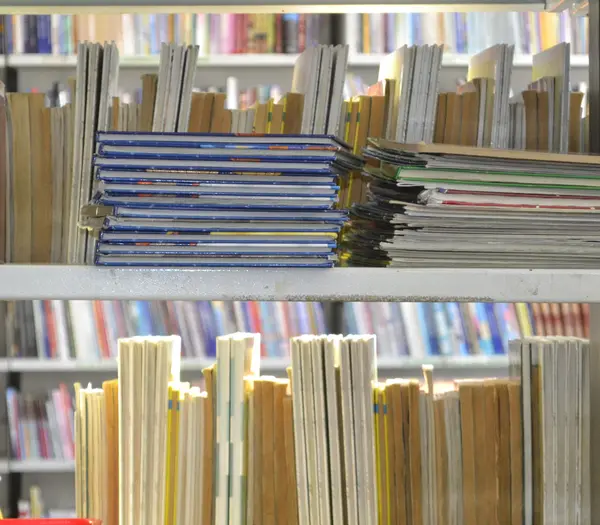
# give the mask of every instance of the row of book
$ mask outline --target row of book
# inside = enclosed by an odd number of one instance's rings
[[[179,338],[137,338],[119,341],[119,377],[97,389],[76,387],[76,500],[78,517],[101,519],[106,525],[133,525],[153,515],[183,523],[287,523],[291,525],[346,522],[350,524],[405,523],[532,523],[534,516],[544,516],[544,522],[589,523],[595,485],[590,444],[599,413],[590,392],[598,371],[588,341],[577,338],[530,338],[511,342],[511,378],[436,382],[433,367],[424,367],[424,382],[399,378],[378,382],[374,336],[302,336],[291,340],[292,365],[287,379],[260,376],[259,334],[235,334],[218,338],[216,364],[204,369],[206,391],[179,382]]]
[[[446,51],[453,54],[475,54],[495,44],[505,43],[514,45],[516,55],[532,55],[562,42],[570,42],[573,54],[588,54],[588,21],[586,17],[572,17],[567,10],[559,13],[540,12],[472,12],[373,14],[344,14],[344,39],[353,53],[389,53],[404,45],[443,44]]]
[[[5,34],[9,53],[21,54],[25,53],[74,55],[78,41],[115,41],[121,53],[127,56],[159,55],[161,42],[194,43],[199,46],[199,56],[240,53],[298,53],[315,44],[334,44],[333,35],[338,31],[354,53],[388,53],[404,45],[444,44],[449,53],[472,54],[498,43],[515,44],[517,54],[533,54],[561,42],[570,42],[574,54],[588,54],[588,23],[586,17],[571,17],[567,10],[560,13],[517,12],[505,13],[405,13],[347,14],[339,16],[324,14],[155,14],[91,15],[6,15],[0,34]]]
[[[269,357],[287,357],[288,337],[306,333],[321,333],[327,329],[322,303],[288,302],[217,302],[167,301],[47,301],[22,301],[8,303],[7,325],[10,333],[9,356],[17,358],[35,357],[41,359],[75,359],[81,362],[90,362],[117,357],[117,339],[135,336],[182,334],[182,355],[186,358],[215,357],[215,337],[235,331],[258,332],[263,334],[261,353]]]
[[[208,249],[182,244],[218,225],[205,222],[224,219],[225,228],[247,237],[257,233],[275,233],[274,222],[289,221],[278,233],[287,233],[291,244],[278,251],[271,243],[266,250],[240,245],[248,256],[243,264],[332,266],[337,233],[347,218],[345,209],[366,202],[372,169],[363,170],[360,156],[370,137],[410,143],[419,142],[502,148],[510,147],[566,153],[586,151],[586,101],[569,90],[569,44],[560,44],[533,57],[532,83],[520,98],[509,99],[513,46],[496,45],[470,58],[467,83],[454,92],[437,93],[443,46],[403,46],[381,60],[378,83],[370,87],[365,95],[342,100],[348,57],[348,46],[318,46],[301,53],[294,67],[291,92],[245,109],[229,109],[224,93],[193,92],[198,48],[164,44],[158,73],[142,76],[142,103],[125,107],[116,96],[119,59],[117,45],[81,44],[76,79],[69,89],[76,94],[73,104],[47,110],[42,94],[9,93],[11,162],[0,171],[12,196],[5,224],[6,258],[13,262],[85,262],[141,264],[181,264],[187,252],[187,263],[215,265],[213,255],[203,258],[201,253],[223,251],[219,264],[242,264],[241,251],[235,251],[235,261],[226,259],[229,247]],[[159,246],[142,246],[141,237],[129,237],[125,248],[115,230],[140,229],[143,221],[152,220],[139,232],[161,242]],[[316,235],[317,245],[300,247],[291,234]],[[276,137],[224,137],[217,134],[248,133],[281,135]],[[248,218],[265,222],[263,230],[249,231]],[[176,218],[178,231],[193,237],[169,236]],[[232,153],[226,142],[236,143],[235,157]],[[0,125],[6,119],[0,102]],[[212,169],[218,156],[219,176]],[[134,128],[142,134],[119,133]],[[190,132],[203,135],[163,135]],[[31,177],[17,177],[15,173],[29,173]],[[271,175],[285,172],[286,179]],[[317,136],[299,139],[296,134]],[[275,258],[265,262],[265,253]]]
[[[10,436],[11,452],[11,457],[18,460],[36,460],[45,459],[74,460],[73,409],[72,398],[65,384],[61,384],[59,388],[40,395],[19,392],[13,387],[6,388],[6,398]]]
[[[268,358],[288,358],[288,338],[301,334],[322,333],[329,329],[321,303],[281,302],[98,301],[24,301],[8,303],[7,325],[10,333],[8,357],[71,360],[87,363],[117,357],[116,339],[132,336],[182,334],[182,356],[186,358],[215,357],[215,337],[235,331],[262,333],[261,356]],[[343,333],[374,333],[381,343],[378,353],[380,357],[409,356],[422,359],[430,355],[446,355],[451,356],[507,354],[509,340],[534,335],[546,335],[587,337],[589,333],[589,305],[570,303],[494,304],[470,303],[345,303]]]
[[[344,333],[371,333],[376,335],[379,342],[378,356],[383,357],[409,356],[422,359],[432,355],[454,356],[507,354],[509,340],[536,335],[589,337],[589,305],[570,303],[455,303],[344,303]]]
[[[199,46],[199,56],[241,53],[299,53],[311,45],[332,43],[332,24],[331,15],[325,14],[186,14],[60,15],[5,15],[3,27],[0,34],[5,35],[8,54],[37,54],[76,55],[78,43],[86,41],[115,42],[121,54],[128,56],[140,56],[159,55],[162,42],[173,42],[179,44],[195,44]]]

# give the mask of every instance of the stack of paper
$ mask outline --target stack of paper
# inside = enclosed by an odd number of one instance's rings
[[[597,268],[600,261],[600,249],[598,232],[600,197],[600,185],[595,178],[600,162],[597,157],[539,153],[453,146],[400,145],[385,141],[374,141],[365,154],[384,161],[381,168],[371,170],[370,203],[355,208],[351,213],[352,227],[344,241],[346,257],[351,264],[372,264],[396,266],[441,267],[454,266],[477,267],[554,268]]]
[[[333,210],[338,194],[337,177],[361,166],[361,161],[336,139],[329,136],[240,136],[226,135],[129,133],[107,132],[98,135],[98,154],[95,161],[99,192],[95,195],[93,210],[108,214],[102,225],[96,252],[96,264],[123,266],[250,266],[328,267],[333,266],[337,235],[345,218],[344,212]]]

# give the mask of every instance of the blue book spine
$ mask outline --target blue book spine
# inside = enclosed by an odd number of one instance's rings
[[[14,43],[13,41],[14,37],[14,30],[13,26],[14,22],[14,19],[12,15],[5,15],[5,29],[4,27],[6,42],[6,46],[8,54],[14,54]]]
[[[481,303],[475,303],[475,309],[479,330],[479,344],[482,353],[486,355],[494,355],[494,348],[492,340],[491,331],[486,310],[485,305]]]
[[[296,305],[299,333],[302,334],[307,334],[311,333],[311,327],[308,314],[307,315],[306,304],[304,303],[298,302],[294,304]]]
[[[152,322],[149,306],[146,301],[133,301],[134,315],[137,326],[138,335],[152,335],[153,331]]]
[[[150,54],[160,54],[160,42],[158,36],[159,33],[158,28],[158,15],[149,15],[149,21],[150,43]]]
[[[10,442],[12,455],[10,457],[17,459],[21,459],[19,443],[22,443],[21,438],[21,426],[20,424],[21,418],[18,412],[18,397],[17,390],[13,387],[8,387],[5,394],[6,398],[8,416],[9,418]]]
[[[38,51],[38,40],[37,15],[24,15],[25,43],[24,49],[25,53],[32,54],[36,54]]]
[[[423,335],[423,342],[426,355],[436,355],[435,349],[437,349],[437,341],[435,332],[431,333],[434,327],[429,325],[427,318],[428,313],[426,307],[426,303],[418,303],[416,306],[418,321],[420,330]]]
[[[453,342],[454,352],[462,356],[469,355],[467,341],[466,332],[462,315],[458,303],[445,303],[446,310]]]
[[[500,326],[495,314],[494,309],[494,303],[485,303],[485,308],[487,315],[490,328],[491,337],[494,351],[495,354],[504,354],[504,347],[500,330]]]
[[[508,353],[508,343],[510,340],[515,338],[512,332],[512,327],[510,321],[509,305],[505,303],[495,303],[493,306],[496,320],[497,320],[500,338],[502,342],[503,353]]]
[[[203,301],[198,303],[201,318],[203,323],[204,331],[206,355],[208,357],[216,357],[216,341],[217,331],[214,314],[210,302]]]
[[[64,55],[68,54],[68,27],[66,17],[66,15],[59,15],[58,26],[58,50],[60,55]]]
[[[273,329],[271,321],[271,314],[269,311],[269,303],[262,301],[259,304],[259,308],[262,332],[262,342],[264,345],[266,356],[270,358],[275,357],[277,354],[276,348],[274,352],[272,341],[273,337]]]
[[[218,303],[210,303],[214,318],[216,331],[218,336],[226,334],[225,323],[223,313],[221,307],[222,303],[216,304]]]
[[[449,328],[446,317],[443,304],[435,302],[430,305],[432,310],[435,329],[437,334],[438,350],[441,355],[452,355],[452,349],[450,337]]]
[[[50,15],[43,15],[39,17],[41,20],[38,26],[39,29],[41,29],[41,35],[39,39],[41,41],[40,46],[40,53],[47,54],[52,54],[52,21]]]

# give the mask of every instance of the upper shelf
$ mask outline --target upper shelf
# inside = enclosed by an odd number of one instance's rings
[[[198,67],[236,67],[266,68],[273,67],[293,67],[298,57],[298,54],[230,54],[220,55],[216,54],[198,58]],[[20,68],[58,68],[62,67],[71,68],[76,67],[76,56],[30,54],[10,55],[7,62],[13,67]],[[151,56],[123,56],[120,60],[120,66],[124,68],[153,68],[159,66],[159,55]],[[348,62],[349,67],[378,67],[384,55],[378,54],[350,54]],[[461,54],[452,54],[444,53],[443,58],[443,67],[467,67],[469,62],[469,56]],[[516,55],[513,62],[513,67],[532,67],[532,55]],[[588,57],[584,55],[572,55],[570,62],[572,67],[588,67],[589,63]]]
[[[245,300],[386,301],[457,301],[534,302],[600,302],[600,270],[520,270],[486,269],[392,269],[346,268],[324,269],[113,269],[84,266],[40,265],[6,265],[0,266],[0,300],[33,299],[77,299],[204,300]]]
[[[139,12],[164,13],[202,12],[211,13],[280,13],[284,12],[297,13],[397,12],[438,11],[535,11],[544,10],[545,2],[525,0],[519,2],[498,0],[488,1],[479,0],[470,2],[463,0],[461,4],[452,3],[446,0],[412,0],[408,2],[400,2],[396,0],[381,0],[375,4],[366,3],[362,0],[330,0],[325,4],[312,0],[295,0],[288,4],[278,0],[233,0],[229,3],[206,0],[176,0],[174,4],[161,0],[0,0],[0,12],[8,14],[41,14],[90,12],[95,13],[116,13]]]

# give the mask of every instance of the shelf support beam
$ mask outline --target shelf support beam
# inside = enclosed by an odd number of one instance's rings
[[[600,0],[589,0],[589,28],[588,32],[589,36],[589,112],[588,118],[589,128],[589,149],[590,153],[600,154]]]

